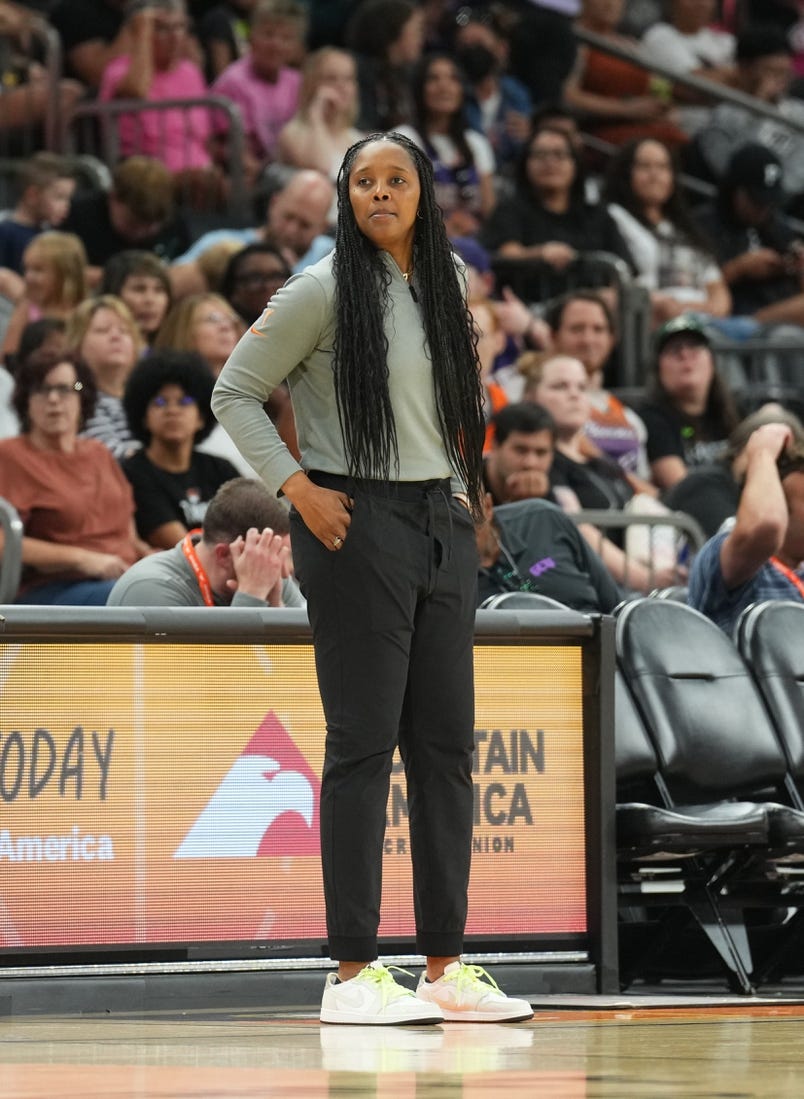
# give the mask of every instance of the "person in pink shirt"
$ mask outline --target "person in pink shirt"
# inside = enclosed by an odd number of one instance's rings
[[[125,8],[131,43],[129,52],[113,59],[104,69],[99,95],[101,100],[138,99],[152,101],[202,98],[209,95],[201,70],[187,55],[189,22],[184,0],[132,0]],[[213,165],[208,146],[212,128],[209,111],[206,107],[143,110],[120,116],[118,125],[121,157],[139,153],[160,159],[174,175],[183,175],[197,187],[199,180],[210,193],[220,189],[219,172]]]
[[[297,0],[258,0],[252,15],[248,54],[228,66],[214,82],[211,89],[213,94],[227,97],[240,108],[252,170],[256,172],[263,164],[276,158],[278,134],[295,113],[298,105],[301,77],[299,70],[289,65],[303,54],[307,23],[305,6]]]

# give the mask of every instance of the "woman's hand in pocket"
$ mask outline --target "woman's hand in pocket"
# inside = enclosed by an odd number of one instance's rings
[[[296,472],[282,485],[282,491],[296,509],[307,527],[321,542],[326,548],[334,552],[342,548],[348,534],[353,503],[346,493],[332,490],[316,485],[302,472]]]

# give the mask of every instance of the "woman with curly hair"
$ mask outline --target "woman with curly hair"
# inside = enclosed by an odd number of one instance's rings
[[[142,449],[123,462],[123,469],[134,490],[137,528],[141,538],[156,549],[170,549],[190,531],[201,525],[208,503],[222,483],[239,475],[237,469],[226,459],[199,451],[198,444],[208,436],[216,424],[209,405],[215,378],[199,355],[190,351],[157,350],[139,361],[129,376],[123,400],[131,434],[142,443]]]
[[[281,287],[218,376],[213,402],[215,413],[268,486],[290,499],[294,565],[308,606],[327,733],[321,795],[322,855],[329,949],[339,968],[327,978],[320,1013],[324,1023],[435,1023],[447,1018],[516,1019],[532,1015],[526,1001],[509,999],[460,958],[466,915],[473,812],[473,633],[477,560],[473,516],[480,513],[483,416],[477,357],[462,278],[435,199],[432,166],[416,144],[394,133],[372,135],[349,148],[338,175],[338,217],[335,252]],[[383,848],[392,759],[398,745],[407,775],[417,946],[428,962],[416,994],[400,985],[377,960]],[[296,410],[301,463],[293,459],[262,409],[271,391],[287,378]]]

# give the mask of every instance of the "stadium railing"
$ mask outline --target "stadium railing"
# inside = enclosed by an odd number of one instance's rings
[[[497,257],[491,262],[498,286],[507,286],[528,305],[543,304],[560,293],[583,289],[612,288],[615,297],[618,333],[618,377],[623,385],[637,385],[641,380],[649,342],[650,322],[650,303],[647,291],[635,282],[627,265],[620,257],[605,251],[581,252],[561,273],[543,260]]]
[[[804,135],[804,123],[788,118],[776,108],[762,100],[725,85],[687,73],[681,73],[670,67],[647,60],[640,52],[608,37],[577,26],[573,30],[577,39],[585,45],[630,63],[657,76],[666,78],[676,84],[697,92],[714,102],[721,101],[741,106],[756,115],[772,119]]]
[[[244,170],[245,139],[241,115],[237,106],[221,95],[183,99],[168,99],[155,102],[137,99],[118,99],[107,102],[88,102],[79,104],[65,119],[60,144],[66,154],[88,153],[96,156],[107,165],[113,166],[121,159],[120,118],[132,119],[135,143],[142,140],[141,117],[148,112],[160,115],[162,145],[168,143],[164,123],[167,111],[181,111],[186,117],[185,133],[189,134],[190,112],[205,107],[212,115],[225,120],[223,131],[226,136],[223,169],[227,182],[224,211],[233,224],[240,224],[249,206]],[[145,151],[135,148],[127,153]]]
[[[55,29],[44,19],[32,17],[30,21],[30,42],[27,53],[42,59],[38,62],[44,71],[43,79],[28,84],[23,76],[20,83],[0,83],[0,102],[4,95],[19,90],[27,90],[31,100],[30,120],[26,124],[10,127],[0,126],[0,157],[12,156],[25,157],[43,148],[55,150],[58,146],[62,106],[59,93],[59,82],[62,76],[62,49],[60,37]],[[39,119],[39,111],[33,109],[34,95],[38,100],[41,89],[45,90],[44,115]],[[5,47],[7,55],[15,49],[15,43],[7,36],[0,36],[0,48]]]
[[[2,553],[0,553],[0,605],[13,602],[19,587],[22,562],[22,547],[23,527],[16,509],[4,498],[0,497],[0,527],[3,533]]]
[[[568,513],[578,526],[593,526],[599,531],[601,541],[612,532],[624,532],[623,540],[626,557],[625,588],[629,587],[627,580],[629,560],[634,556],[634,539],[629,540],[628,533],[639,533],[638,543],[642,549],[647,551],[643,563],[653,578],[657,570],[655,551],[665,547],[668,534],[672,537],[678,583],[684,583],[684,569],[708,539],[696,519],[684,512],[674,511],[661,515],[631,513],[612,509],[582,509],[576,512]]]

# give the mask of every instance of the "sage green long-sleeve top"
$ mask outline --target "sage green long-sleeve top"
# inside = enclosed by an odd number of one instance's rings
[[[348,465],[338,417],[333,372],[333,348],[335,332],[335,286],[331,255],[293,277],[276,293],[257,322],[241,338],[217,380],[212,399],[212,410],[249,464],[275,493],[300,468],[347,475]],[[450,478],[453,492],[465,492],[465,486],[452,469],[438,421],[432,372],[420,310],[395,261],[386,253],[382,253],[391,275],[384,326],[388,344],[389,391],[397,432],[399,468],[390,472],[393,480],[410,481]],[[301,459],[301,467],[290,453],[262,408],[271,393],[284,379],[288,382],[294,409]]]

